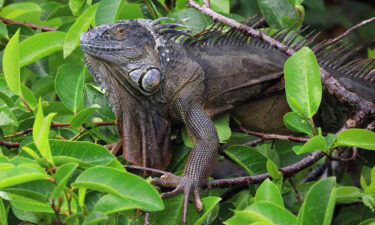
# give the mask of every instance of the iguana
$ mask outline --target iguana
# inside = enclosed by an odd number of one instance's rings
[[[123,20],[113,24],[96,26],[80,36],[80,45],[85,54],[85,61],[89,69],[99,83],[104,84],[117,118],[117,127],[121,138],[116,147],[121,147],[125,159],[137,165],[165,170],[171,158],[170,139],[172,126],[182,124],[186,126],[188,133],[195,143],[190,155],[182,176],[168,175],[153,179],[153,184],[175,188],[172,192],[162,194],[163,197],[173,196],[181,192],[185,194],[184,203],[183,223],[186,223],[186,210],[188,198],[192,192],[197,210],[202,210],[202,204],[200,200],[200,189],[206,182],[214,166],[218,155],[219,143],[218,136],[211,118],[223,112],[232,111],[235,118],[242,120],[247,125],[270,132],[279,131],[283,133],[282,122],[262,115],[265,111],[274,118],[280,118],[288,110],[284,96],[281,91],[283,87],[283,65],[288,56],[264,43],[237,30],[218,23],[194,35],[187,31],[179,29],[180,23],[161,23],[162,19],[155,20],[140,19],[132,20]],[[295,40],[300,33],[285,29],[280,29],[271,36],[296,50],[310,45],[319,59],[320,65],[339,79],[343,85],[374,103],[375,90],[374,59],[364,59],[345,64],[350,55],[345,47],[336,44],[328,46],[323,44],[311,45],[317,35],[311,33],[304,39]],[[257,21],[251,21],[248,26],[256,26]]]

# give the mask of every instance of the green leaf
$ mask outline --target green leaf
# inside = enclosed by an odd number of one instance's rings
[[[321,135],[317,135],[310,139],[300,148],[293,148],[293,150],[296,154],[300,155],[301,154],[319,150],[320,151],[325,151],[327,148],[327,144],[325,138]]]
[[[209,196],[207,197],[202,199],[203,207],[203,213],[198,220],[195,221],[194,225],[199,225],[204,224],[205,221],[210,214],[215,208],[217,206],[221,199],[220,197],[213,196]]]
[[[50,130],[50,126],[52,119],[56,114],[55,113],[51,113],[44,117],[41,99],[40,98],[37,112],[35,116],[35,122],[34,122],[32,134],[33,134],[33,139],[36,146],[42,156],[45,157],[48,162],[53,164],[53,161],[50,148],[48,139]]]
[[[252,175],[262,173],[267,171],[266,168],[266,164],[268,159],[260,153],[255,149],[251,147],[245,146],[235,145],[223,151],[223,152],[244,169],[246,170],[249,175]]]
[[[58,198],[61,196],[63,189],[67,183],[68,181],[68,180],[74,171],[78,166],[78,164],[76,163],[66,163],[68,164],[63,164],[63,165],[59,167],[54,175],[54,179],[56,182],[56,186],[52,194],[53,197],[57,199]]]
[[[178,20],[182,20],[184,24],[188,26],[194,32],[199,32],[213,22],[212,21],[212,20],[196,10],[191,8],[187,8],[189,9],[184,9],[180,11],[171,14],[167,16]]]
[[[257,203],[251,205],[244,210],[247,211],[252,211],[266,217],[270,220],[275,224],[278,225],[282,225],[286,224],[291,225],[296,224],[297,220],[295,215],[284,209],[284,208],[269,202],[255,202]]]
[[[59,67],[57,73],[55,82],[56,92],[59,97],[64,104],[66,106],[75,113],[77,112],[79,108],[83,98],[84,76],[84,69],[79,64],[71,63],[67,63],[69,64],[64,64]]]
[[[57,31],[51,31],[49,32],[45,32],[34,35],[28,38],[21,42],[19,46],[20,58],[20,66],[25,66],[53,53],[59,51],[63,49],[63,45],[65,37],[65,32]]]
[[[100,108],[100,106],[98,105],[93,105],[93,106],[86,108],[85,108],[79,112],[72,118],[70,122],[72,127],[78,127],[83,123],[86,121],[86,120],[95,110]]]
[[[362,190],[354,186],[343,186],[341,187],[337,187],[336,190],[336,201],[339,203],[352,203],[360,201],[360,197],[362,196]]]
[[[94,167],[86,170],[80,174],[76,180],[72,185],[73,187],[86,188],[112,194],[121,198],[134,201],[134,203],[137,203],[139,208],[150,211],[155,211],[162,210],[164,206],[162,201],[157,190],[153,186],[149,184],[143,179],[133,174],[121,171],[117,169],[105,167]]]
[[[229,126],[229,114],[224,114],[224,115],[214,118],[213,122],[214,122],[216,130],[218,134],[219,139],[221,143],[225,143],[231,136],[231,130]]]
[[[350,146],[357,147],[369,150],[375,150],[375,132],[363,129],[356,129],[352,128],[354,129],[349,129],[345,130],[339,134],[338,134],[337,138],[337,142],[336,145],[341,146]]]
[[[126,19],[133,19],[144,18],[141,7],[141,4],[138,4],[126,3],[125,0],[118,10],[117,15],[117,20]]]
[[[96,211],[104,213],[108,215],[128,210],[137,208],[140,206],[137,202],[130,199],[125,199],[111,194],[107,194],[99,199],[96,203],[92,211]]]
[[[2,126],[6,126],[10,125],[13,126],[18,126],[18,122],[15,116],[6,103],[1,99],[0,100],[0,127]]]
[[[0,175],[0,188],[3,188],[11,186],[28,182],[35,180],[39,180],[44,179],[48,177],[48,175],[44,173],[41,169],[39,169],[34,166],[26,164],[19,165],[19,166],[4,168],[4,164],[3,163]]]
[[[0,38],[10,39],[9,38],[9,36],[8,31],[6,25],[6,24],[1,21],[0,22]],[[0,1],[0,2],[4,2],[2,1]]]
[[[96,110],[95,113],[96,113],[104,119],[104,120],[111,121],[115,120],[115,116],[109,104],[108,100],[104,95],[103,93],[99,91],[96,87],[90,84],[86,84],[85,88],[85,92],[87,103],[86,108],[88,105],[92,105],[96,104],[100,106],[100,109]]]
[[[122,1],[120,0],[103,0],[99,2],[98,8],[96,12],[95,19],[95,24],[96,26],[104,24],[111,24],[115,22],[116,16],[119,9]]]
[[[264,201],[273,203],[273,204],[277,205],[282,208],[284,208],[284,203],[280,191],[274,183],[268,179],[266,179],[259,187],[256,193],[255,197],[255,201],[258,202]]]
[[[336,194],[335,189],[335,178],[331,177],[324,180],[321,180],[315,183],[309,190],[302,205],[298,214],[298,224],[303,225],[314,225],[318,224],[327,225],[331,224],[331,221],[335,204],[335,198]]]
[[[235,211],[235,215],[224,223],[227,225],[249,224],[283,225],[292,225],[296,224],[296,218],[293,214],[281,207],[272,203],[268,202],[256,202],[242,211]]]
[[[80,38],[80,34],[87,30],[92,23],[94,19],[95,12],[98,5],[99,4],[96,4],[91,6],[84,11],[70,28],[67,33],[64,42],[64,59],[68,56],[78,47]]]
[[[104,146],[88,142],[82,141],[77,142],[73,141],[51,140],[49,141],[52,154],[56,165],[61,165],[67,163],[74,162],[79,163],[81,167],[86,168],[99,165],[107,166],[112,163],[116,159]],[[30,148],[36,148],[32,145],[29,145]],[[20,155],[24,155],[21,151]]]
[[[18,95],[21,96],[20,72],[19,59],[19,34],[20,30],[17,30],[17,31],[9,41],[4,50],[3,59],[3,70],[5,79],[9,88],[13,93]]]
[[[53,183],[51,181],[42,179],[44,180],[39,180],[31,181],[13,186],[2,189],[8,193],[10,193],[15,194],[42,202],[47,203],[49,202],[50,193],[53,191],[54,187]]]
[[[287,60],[284,67],[285,83],[285,89],[286,93],[287,101],[292,110],[302,117],[307,118],[311,118],[317,111],[319,107],[322,97],[322,87],[320,78],[320,74],[319,65],[315,56],[313,52],[307,47],[304,47],[296,53]]]
[[[296,13],[292,4],[290,4],[288,0],[258,0],[258,5],[262,14],[265,18],[267,22],[271,27],[282,28],[289,25],[295,25],[295,22],[297,22],[297,17]]]
[[[227,14],[231,13],[230,12],[230,1],[228,0],[211,0],[211,7],[214,11],[221,12]]]
[[[283,176],[279,170],[278,166],[272,161],[273,160],[268,159],[266,165],[267,171],[273,179],[278,180],[276,179],[281,180],[283,179]]]
[[[53,213],[53,211],[50,205],[46,203],[42,202],[36,200],[21,196],[13,194],[12,196],[11,194],[12,199],[11,203],[12,207],[14,207],[22,210],[36,212]]]
[[[293,112],[289,112],[285,114],[283,118],[284,120],[284,122],[288,129],[293,130],[291,131],[301,132],[311,136],[313,136],[313,130],[308,120],[299,116],[297,113]]]
[[[7,218],[7,212],[3,203],[3,201],[0,197],[0,224],[4,225],[8,225]]]
[[[81,9],[84,5],[86,1],[87,0],[69,0],[69,7],[73,14],[74,15],[76,15]]]
[[[92,212],[91,212],[83,222],[83,224],[81,225],[94,225],[99,224],[108,220],[108,216],[106,214],[99,212],[94,212],[96,211]]]
[[[21,84],[21,92],[24,99],[31,108],[33,110],[35,109],[38,103],[38,102],[34,94],[28,87],[23,84]]]

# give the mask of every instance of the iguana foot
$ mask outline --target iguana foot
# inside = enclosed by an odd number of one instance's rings
[[[151,183],[158,186],[164,187],[175,188],[172,191],[160,194],[162,198],[167,198],[175,196],[180,193],[184,193],[183,209],[182,216],[182,224],[184,225],[186,224],[187,212],[188,203],[190,194],[192,193],[194,197],[194,202],[198,212],[202,212],[203,208],[203,205],[200,198],[200,186],[199,181],[195,181],[195,180],[187,176],[177,176],[173,174],[169,173],[164,175],[159,178],[154,178]]]

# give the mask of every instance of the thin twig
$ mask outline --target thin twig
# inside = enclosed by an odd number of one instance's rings
[[[375,21],[375,17],[372,17],[372,18],[365,20],[354,26],[350,28],[339,36],[335,38],[328,41],[325,45],[330,45],[337,42],[341,40],[355,30],[367,24]]]
[[[352,156],[348,158],[344,158],[340,157],[331,156],[329,157],[333,160],[347,162],[355,160],[358,156],[358,148],[356,147],[351,148],[353,149],[353,151]]]
[[[27,128],[27,129],[17,132],[14,133],[7,136],[4,136],[4,138],[10,138],[26,134],[30,132],[32,132],[32,128]],[[92,122],[91,124],[98,126],[112,125],[116,125],[116,122],[112,121],[107,121],[103,122]],[[51,125],[51,127],[64,127],[71,126],[71,124],[69,123],[64,123],[52,122]]]
[[[239,127],[239,128],[242,132],[255,136],[260,137],[264,139],[273,139],[290,141],[301,142],[303,143],[308,141],[309,139],[310,138],[299,137],[290,135],[286,135],[272,134],[259,132],[253,131],[247,129],[242,126]]]
[[[268,44],[272,47],[288,55],[293,55],[295,52],[295,50],[284,44],[266,35],[263,31],[259,31],[243,24],[239,23],[234,20],[217,13],[205,5],[205,4],[201,6],[193,0],[189,0],[188,3],[189,6],[196,9],[206,15],[210,17],[214,20],[219,21],[231,27],[248,34],[253,37],[259,39]],[[322,81],[327,89],[330,93],[335,95],[339,100],[343,100],[349,104],[357,107],[366,114],[375,114],[375,104],[361,97],[357,94],[348,90],[342,86],[340,82],[324,69],[321,67],[320,69]]]
[[[125,165],[123,166],[127,169],[135,169],[140,170],[147,171],[155,173],[161,173],[159,174],[169,175],[170,173],[165,171],[151,168],[144,167],[133,165]]]
[[[5,18],[1,17],[0,16],[0,21],[1,21],[7,24],[22,24],[30,28],[35,29],[39,29],[43,31],[53,31],[57,30],[57,27],[53,27],[43,26],[26,22],[24,21],[19,21]]]

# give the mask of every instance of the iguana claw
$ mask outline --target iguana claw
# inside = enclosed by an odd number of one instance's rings
[[[172,191],[160,194],[162,198],[167,198],[175,196],[180,193],[184,193],[183,209],[182,216],[182,224],[185,225],[187,217],[187,210],[189,198],[189,195],[192,193],[194,197],[194,202],[198,212],[202,212],[203,208],[202,202],[200,198],[200,185],[192,179],[186,176],[178,176],[171,174],[161,176],[160,178],[154,178],[151,183],[158,186],[167,187],[171,187],[175,189]]]

